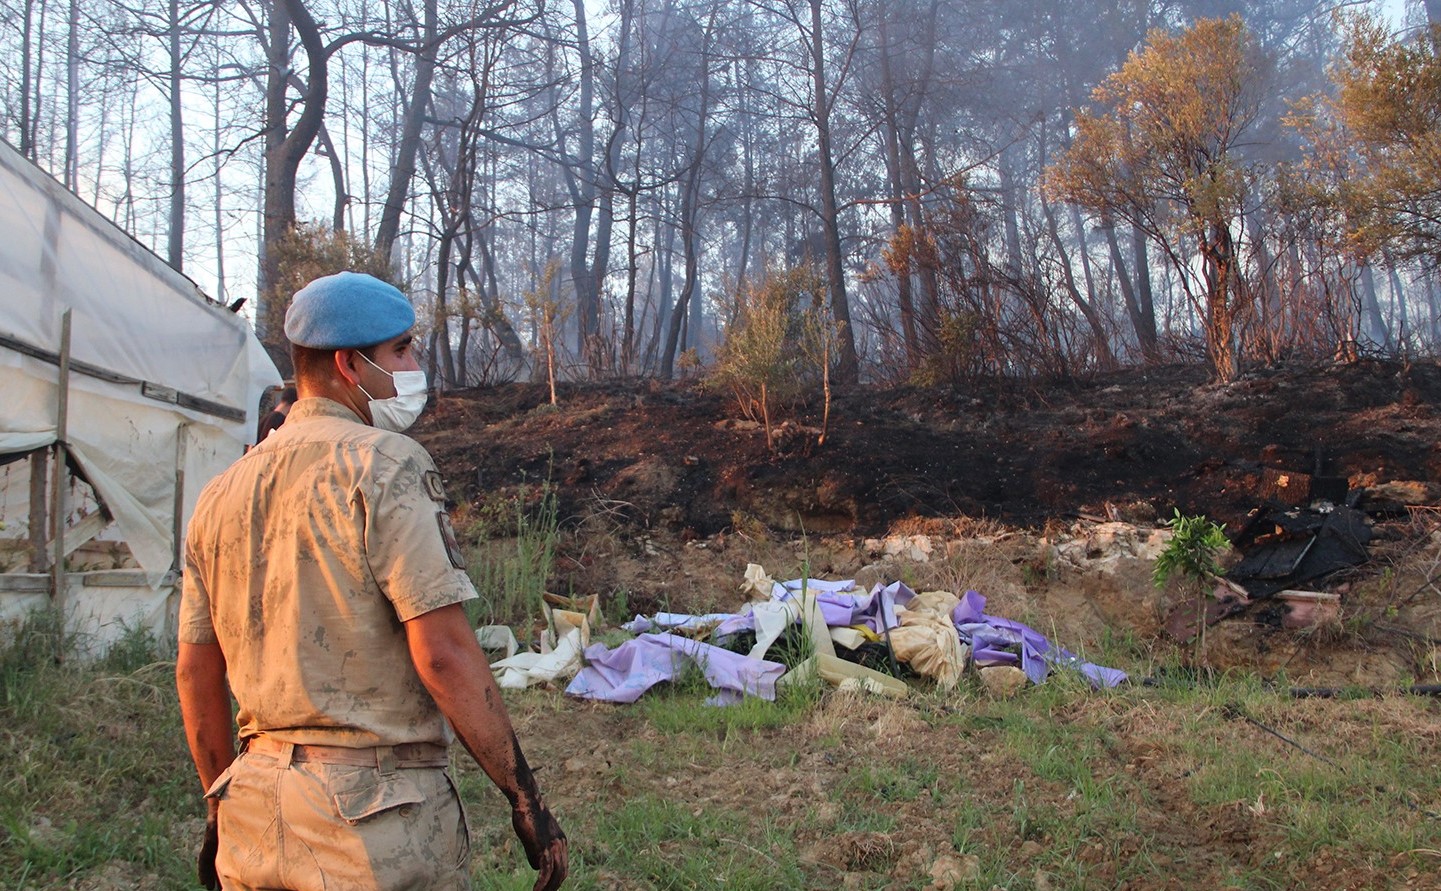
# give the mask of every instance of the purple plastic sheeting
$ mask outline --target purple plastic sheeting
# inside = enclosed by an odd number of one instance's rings
[[[1030,681],[1037,684],[1044,681],[1051,667],[1066,667],[1076,670],[1097,687],[1114,687],[1128,679],[1125,672],[1083,661],[1065,649],[1053,647],[1045,637],[1022,623],[984,614],[986,598],[975,591],[967,591],[952,612],[952,618],[962,639],[972,645],[972,657],[978,665],[1019,664]],[[1019,645],[1019,657],[1013,650]]]
[[[853,580],[834,581],[815,579],[796,579],[781,583],[774,583],[771,596],[773,601],[799,600],[802,596],[813,596],[828,627],[840,627],[864,623],[879,631],[874,622],[865,618],[875,613],[874,592],[869,594],[855,590]],[[751,605],[743,613],[726,618],[714,631],[715,638],[723,638],[744,630],[755,630],[755,622]]]
[[[751,695],[774,701],[777,680],[787,671],[781,663],[755,659],[674,634],[642,634],[610,651],[604,644],[593,644],[585,650],[586,667],[582,668],[566,689],[566,694],[589,699],[621,703],[633,703],[646,691],[658,683],[670,681],[691,664],[698,665],[708,681],[719,693],[709,701],[715,704],[731,704]]]

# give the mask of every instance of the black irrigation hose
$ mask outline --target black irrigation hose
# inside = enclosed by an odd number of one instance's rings
[[[1333,760],[1325,756],[1306,748],[1296,741],[1284,735],[1247,714],[1238,703],[1228,703],[1223,708],[1222,713],[1226,718],[1242,720],[1269,734],[1302,752],[1326,763],[1345,775],[1345,768]]]
[[[1387,695],[1400,694],[1441,697],[1441,685],[1432,684],[1393,688],[1335,687],[1293,687],[1286,690],[1292,698],[1301,699],[1316,698],[1320,699],[1343,698],[1379,697]],[[1148,677],[1141,680],[1142,686],[1155,688],[1170,685],[1174,682]]]
[[[1415,695],[1441,696],[1441,685],[1413,685],[1409,687],[1387,690],[1348,688],[1290,688],[1288,692],[1294,698],[1331,698],[1362,693],[1372,696],[1379,696],[1391,693],[1405,693]],[[1252,717],[1237,703],[1232,702],[1223,706],[1221,714],[1228,719],[1244,721],[1304,753],[1333,766],[1343,774],[1347,773],[1345,768],[1331,759],[1311,750]],[[1410,810],[1433,820],[1441,820],[1441,813],[1422,808],[1405,796],[1383,785],[1374,786],[1375,791],[1399,801]],[[1157,687],[1162,684],[1153,677],[1142,679],[1142,686]]]
[[[1316,698],[1324,699],[1355,696],[1363,694],[1375,697],[1391,694],[1404,694],[1441,697],[1441,685],[1411,685],[1413,686],[1390,689],[1358,688],[1290,688],[1289,692],[1292,697],[1297,699]]]
[[[1331,759],[1307,748],[1247,714],[1238,703],[1229,703],[1223,707],[1223,715],[1228,718],[1242,720],[1304,753],[1330,765],[1343,774],[1347,773],[1345,767]],[[1441,819],[1441,814],[1420,807],[1405,796],[1384,785],[1378,785],[1373,787],[1376,792],[1398,801],[1412,811],[1434,820]]]

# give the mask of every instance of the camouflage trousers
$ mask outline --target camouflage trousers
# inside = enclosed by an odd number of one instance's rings
[[[206,797],[219,798],[217,870],[224,890],[281,889],[288,891],[465,891],[468,887],[470,840],[461,801],[441,755],[418,760],[395,757],[405,749],[384,747],[342,753],[347,763],[335,763],[334,749],[271,743],[263,747],[252,744],[213,785]]]

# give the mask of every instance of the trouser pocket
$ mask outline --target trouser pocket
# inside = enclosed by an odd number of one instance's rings
[[[471,838],[468,823],[468,816],[458,787],[449,770],[443,772],[458,811],[457,850],[456,868],[463,871],[468,867],[471,855]]]
[[[396,809],[401,816],[407,816],[427,798],[406,771],[374,775],[374,783],[336,792],[333,797],[337,815],[352,825],[356,825],[379,814]]]

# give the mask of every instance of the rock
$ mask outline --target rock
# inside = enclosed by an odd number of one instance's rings
[[[1171,537],[1170,530],[1142,528],[1125,522],[1106,522],[1098,524],[1079,523],[1072,527],[1068,536],[1060,539],[1050,546],[1049,560],[1080,569],[1112,573],[1120,562],[1128,560],[1154,561],[1166,547]]]
[[[940,855],[932,864],[928,872],[932,880],[926,891],[952,891],[959,886],[973,882],[981,875],[980,859],[974,855],[957,855],[948,853]]]
[[[1365,490],[1365,499],[1367,504],[1378,503],[1392,503],[1403,506],[1423,506],[1436,504],[1441,498],[1441,485],[1422,481],[1402,481],[1398,480],[1374,485]]]
[[[869,553],[888,558],[898,558],[920,563],[928,562],[935,546],[928,535],[898,535],[880,539],[865,539],[864,546]]]
[[[1027,685],[1028,679],[1024,671],[1013,666],[989,666],[980,669],[980,678],[984,689],[988,695],[998,699],[1006,699],[1014,696]]]

